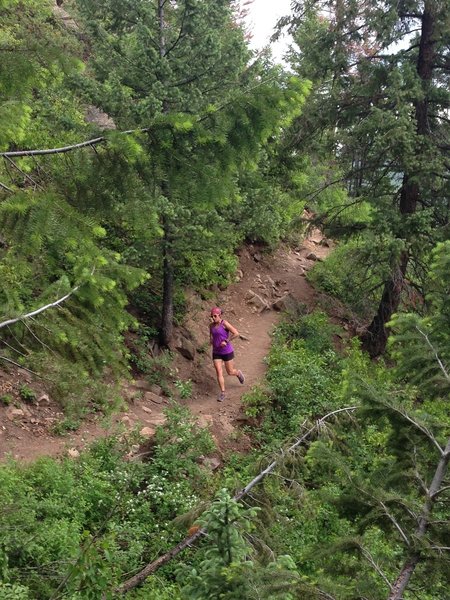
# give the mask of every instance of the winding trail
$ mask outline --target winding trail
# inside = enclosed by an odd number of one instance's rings
[[[269,303],[287,294],[311,308],[315,306],[316,294],[305,278],[305,273],[315,262],[306,258],[312,251],[320,260],[329,252],[318,231],[314,231],[297,250],[281,247],[274,255],[266,256],[256,251],[243,250],[240,257],[240,280],[218,294],[216,302],[192,298],[185,327],[195,338],[197,347],[208,347],[209,306],[216,303],[223,308],[227,320],[235,326],[246,339],[234,340],[236,358],[234,364],[246,374],[245,384],[241,385],[236,378],[226,377],[226,400],[222,403],[216,402],[218,388],[209,352],[197,355],[195,361],[190,361],[177,354],[175,361],[177,377],[182,380],[192,379],[193,395],[182,403],[187,405],[202,426],[208,427],[216,440],[219,455],[228,450],[245,450],[249,443],[238,427],[241,417],[241,395],[263,380],[266,369],[264,360],[269,352],[273,327],[280,320],[280,313],[273,310],[258,310],[248,302],[250,289]],[[156,425],[164,421],[163,411],[168,401],[151,401],[150,387],[143,379],[124,386],[123,394],[128,400],[128,411],[115,414],[110,420],[90,418],[76,431],[63,436],[52,433],[52,425],[63,417],[56,404],[50,401],[33,405],[22,405],[19,410],[24,415],[12,415],[13,407],[0,407],[0,462],[10,457],[23,461],[31,461],[41,456],[75,456],[93,440],[113,433],[124,432],[133,428],[145,428],[149,436]],[[30,375],[18,370],[14,384],[28,383]],[[5,382],[5,375],[0,372],[0,389]],[[130,455],[139,450],[130,448]]]

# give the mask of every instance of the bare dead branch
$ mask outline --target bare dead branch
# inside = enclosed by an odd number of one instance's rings
[[[40,188],[42,191],[43,189],[44,188],[29,175],[22,170],[9,156],[4,156],[5,159],[21,174],[27,179],[36,187]]]
[[[446,369],[437,352],[437,351],[433,345],[430,341],[428,335],[424,332],[417,326],[416,327],[417,331],[423,336],[426,341],[426,342],[431,349],[433,353],[440,368],[448,382],[450,383],[450,376]]]
[[[49,379],[33,371],[6,357],[0,355],[0,360],[4,360],[4,361],[12,364],[17,367],[26,371],[42,379]]]
[[[438,496],[448,490],[450,490],[450,485],[446,486],[445,486],[436,491],[432,496],[433,499],[437,498]]]
[[[436,448],[441,456],[443,455],[444,451],[434,436],[428,428],[414,420],[410,415],[398,407],[391,404],[388,404],[389,408],[395,412],[399,414],[415,427],[419,430],[426,435],[426,436],[432,443]]]
[[[55,301],[51,303],[41,307],[31,312],[12,319],[0,323],[0,329],[4,327],[8,326],[32,317],[45,311],[46,310],[57,306],[64,302],[78,290],[80,286],[75,286],[69,293]]]
[[[379,502],[383,508],[385,514],[393,524],[399,533],[406,545],[409,546],[410,542],[408,538],[397,521],[387,508],[383,501],[379,500]]]
[[[359,547],[361,551],[362,554],[387,585],[389,590],[391,590],[391,585],[388,579],[374,559],[368,550],[361,545]]]
[[[0,182],[0,187],[6,191],[7,191],[11,193],[15,192],[14,191],[6,185]]]
[[[116,589],[116,593],[124,594],[138,586],[148,577],[158,570],[158,569],[180,553],[186,548],[192,546],[203,536],[207,534],[206,528],[202,528],[193,534],[187,537],[174,547],[154,561],[148,564],[138,573],[123,583]],[[315,431],[320,429],[324,422],[336,415],[344,412],[349,413],[355,411],[358,407],[352,406],[335,410],[318,419],[315,424],[311,427],[292,445],[288,448],[287,452],[292,452],[306,440]],[[241,500],[244,496],[248,495],[250,490],[254,487],[275,469],[279,461],[275,460],[247,485],[232,498],[236,501]]]

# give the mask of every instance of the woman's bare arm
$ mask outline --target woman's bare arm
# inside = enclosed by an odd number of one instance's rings
[[[230,341],[235,338],[238,337],[239,337],[239,333],[237,329],[231,325],[231,324],[224,320],[223,323],[224,326],[229,333],[228,340]]]

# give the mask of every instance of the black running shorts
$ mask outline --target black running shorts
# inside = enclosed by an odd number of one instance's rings
[[[213,360],[221,360],[225,362],[229,361],[233,359],[234,359],[234,352],[231,352],[226,354],[222,354],[214,353],[213,351]]]

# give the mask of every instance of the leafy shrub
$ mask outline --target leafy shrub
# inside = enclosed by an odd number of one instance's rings
[[[181,399],[186,399],[191,397],[193,389],[192,385],[192,381],[190,379],[185,381],[179,379],[177,380],[176,380],[174,384],[179,393]]]
[[[318,415],[331,408],[337,406],[339,397],[340,372],[337,368],[337,358],[335,353],[329,350],[321,354],[317,354],[310,352],[302,341],[295,341],[289,346],[278,346],[270,353],[268,379],[275,402],[279,406],[292,417],[296,420],[303,420],[304,417]]]
[[[376,308],[376,298],[372,291],[380,281],[379,275],[367,266],[369,262],[365,249],[353,241],[339,246],[322,262],[317,262],[307,275],[308,280],[312,282],[316,288],[338,299],[360,316],[365,317],[370,316]]]
[[[245,414],[251,417],[256,417],[262,415],[269,407],[271,403],[271,397],[269,391],[262,386],[254,386],[251,390],[243,395],[241,399]]]
[[[19,389],[19,393],[22,399],[26,402],[31,403],[35,401],[36,399],[36,393],[30,387],[25,384],[21,385]]]
[[[11,463],[0,465],[0,529],[3,533],[0,551],[0,570],[4,582],[16,582],[16,588],[0,586],[0,598],[15,600],[43,600],[54,596],[59,585],[68,574],[65,591],[70,597],[78,598],[81,589],[90,591],[86,598],[100,598],[105,590],[113,588],[119,576],[142,567],[148,556],[163,552],[179,541],[181,533],[170,523],[175,517],[191,510],[198,503],[200,490],[211,485],[211,478],[199,465],[199,457],[213,450],[213,442],[208,432],[198,427],[187,409],[174,405],[167,410],[167,423],[157,428],[151,462],[126,461],[122,458],[137,439],[132,437],[119,442],[116,438],[101,439],[77,460],[56,461],[45,458],[25,467]],[[16,596],[7,595],[13,589]]]
[[[95,377],[82,363],[66,360],[61,357],[56,361],[44,356],[39,357],[35,355],[33,363],[36,370],[43,373],[51,380],[51,386],[49,391],[53,399],[59,402],[68,418],[77,420],[91,412],[102,412],[108,415],[118,408],[122,400],[119,390],[119,384],[116,379],[111,377],[109,366],[105,364],[102,376]],[[120,370],[113,374],[119,378]]]
[[[169,351],[164,351],[158,356],[149,358],[149,369],[147,373],[147,379],[149,383],[159,385],[168,396],[169,394],[169,380],[173,380],[174,373],[172,369],[173,354]]]
[[[20,585],[5,583],[0,582],[0,600],[31,600],[31,597],[29,595],[29,590],[25,587]]]
[[[338,331],[337,327],[330,323],[326,314],[319,311],[310,313],[293,322],[285,322],[280,324],[275,333],[275,339],[278,343],[284,341],[288,343],[299,339],[304,340],[304,347],[313,352],[321,353],[333,349],[333,335]]]
[[[12,395],[10,394],[5,394],[1,396],[0,397],[0,403],[4,405],[4,406],[8,406],[12,404],[14,401],[14,399]]]
[[[80,420],[69,417],[67,417],[53,425],[52,430],[56,435],[63,435],[71,431],[77,431],[80,425]]]

